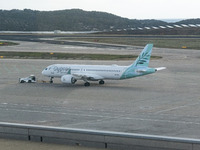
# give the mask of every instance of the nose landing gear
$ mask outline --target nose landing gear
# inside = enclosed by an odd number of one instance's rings
[[[50,83],[53,83],[53,78],[55,77],[51,77],[50,79]]]

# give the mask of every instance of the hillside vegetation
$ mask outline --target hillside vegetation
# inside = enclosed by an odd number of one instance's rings
[[[38,11],[25,9],[23,10],[9,10],[11,11],[4,10],[0,10],[0,31],[52,31],[56,30],[69,31],[89,31],[93,30],[100,31],[112,29],[134,28],[139,26],[140,27],[159,25],[165,25],[166,22],[155,20],[132,20],[125,18],[120,17],[115,15],[103,12],[89,11],[85,11],[78,9],[65,10],[55,11]]]

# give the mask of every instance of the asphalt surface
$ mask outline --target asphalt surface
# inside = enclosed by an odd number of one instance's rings
[[[29,60],[7,59],[0,59],[0,121],[4,122],[23,123],[41,125],[64,127],[88,129],[116,131],[146,134],[193,138],[200,138],[200,108],[200,83],[200,71],[199,66],[200,60],[200,52],[193,50],[185,50],[163,49],[153,48],[153,55],[163,56],[163,59],[151,60],[150,67],[167,67],[167,69],[154,74],[128,80],[114,81],[106,81],[105,85],[99,85],[95,82],[92,82],[90,87],[84,87],[81,81],[74,85],[70,85],[62,84],[59,79],[54,79],[55,84],[42,83],[42,80],[48,81],[49,79],[41,75],[41,71],[48,65],[56,63],[81,64],[108,64],[129,65],[133,61],[102,61],[72,60]],[[30,42],[20,42],[19,46],[0,47],[0,50],[4,50],[43,51],[47,51],[53,48],[53,51],[65,51],[63,52],[74,51],[91,52],[96,53],[100,52],[111,53],[130,53],[138,54],[143,49],[139,47],[127,48],[104,48],[86,47],[66,45],[57,45],[44,43]],[[38,83],[24,84],[18,84],[18,77],[25,77],[31,74],[35,74],[38,80]]]

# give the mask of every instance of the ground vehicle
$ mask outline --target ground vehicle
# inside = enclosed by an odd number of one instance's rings
[[[36,77],[33,75],[28,76],[30,77],[20,78],[19,79],[19,83],[26,83],[24,82],[29,83],[35,83],[36,81]]]

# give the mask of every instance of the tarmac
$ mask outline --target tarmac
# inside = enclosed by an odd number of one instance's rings
[[[70,85],[62,84],[60,79],[55,79],[53,84],[45,83],[41,81],[48,81],[49,79],[41,75],[41,71],[47,66],[55,63],[78,64],[108,64],[129,65],[134,61],[102,61],[80,60],[56,60],[0,59],[0,121],[5,122],[20,123],[51,126],[88,129],[125,132],[179,137],[194,138],[200,138],[200,93],[200,71],[199,67],[200,61],[200,53],[198,50],[176,49],[169,49],[153,48],[152,55],[162,56],[163,58],[150,61],[150,67],[167,67],[167,69],[151,75],[121,81],[112,80],[105,81],[105,85],[100,85],[95,82],[91,82],[91,87],[84,87],[83,82],[79,81],[74,85]],[[19,41],[20,45],[4,47],[0,47],[0,51],[37,51],[60,52],[71,52],[78,53],[83,52],[94,53],[139,54],[143,47],[112,47],[102,48],[88,47],[72,45],[62,45],[32,42],[27,42]],[[36,75],[38,82],[34,83],[18,84],[18,78],[28,76],[32,74]]]

